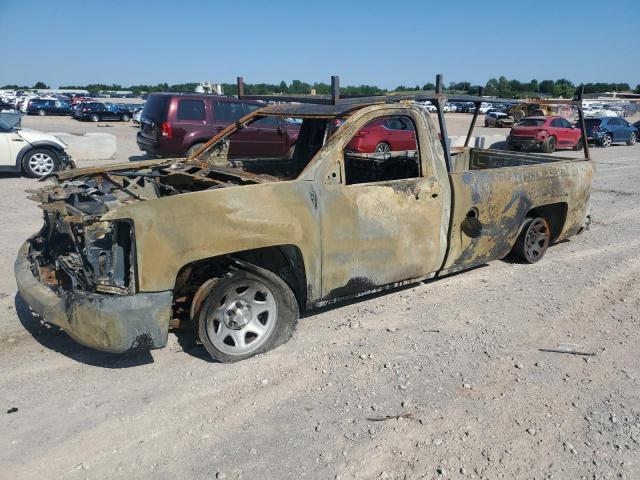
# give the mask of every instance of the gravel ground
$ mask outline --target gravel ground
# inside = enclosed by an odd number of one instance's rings
[[[640,307],[640,145],[592,150],[597,169],[592,198],[594,222],[591,231],[550,248],[544,260],[532,266],[497,261],[483,267],[323,311],[302,320],[292,341],[272,352],[230,366],[213,363],[188,333],[170,334],[168,348],[137,355],[113,356],[76,345],[65,333],[34,318],[17,295],[11,266],[19,244],[41,224],[39,210],[24,197],[24,190],[36,186],[35,181],[13,177],[1,177],[2,219],[0,233],[0,451],[1,477],[15,479],[49,478],[352,479],[476,478],[481,479],[640,479]],[[567,344],[596,356],[579,356],[539,351]],[[24,126],[41,126],[69,119],[27,118]],[[112,128],[122,138],[133,138],[136,130],[125,125]],[[452,135],[462,122],[462,116],[453,115],[449,125]]]

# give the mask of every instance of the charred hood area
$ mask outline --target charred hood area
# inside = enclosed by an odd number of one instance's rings
[[[127,167],[82,170],[56,178],[56,184],[30,192],[30,198],[41,203],[44,214],[44,227],[31,241],[30,256],[33,274],[60,294],[70,290],[116,294],[133,294],[135,289],[135,237],[133,225],[124,220],[106,222],[99,219],[108,211],[131,203],[197,191],[277,181],[276,177],[255,174],[236,169],[192,162],[168,162],[136,168],[134,164]]]

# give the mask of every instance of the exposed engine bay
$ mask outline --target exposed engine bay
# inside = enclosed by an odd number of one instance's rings
[[[40,202],[44,213],[44,227],[32,241],[30,255],[34,273],[41,281],[54,289],[89,291],[112,294],[134,294],[135,276],[135,238],[133,226],[125,220],[112,222],[100,221],[100,217],[110,210],[130,203],[203,190],[276,181],[281,179],[267,175],[258,175],[232,168],[215,166],[193,162],[166,162],[140,169],[105,169],[101,172],[92,172],[31,192],[31,199]]]

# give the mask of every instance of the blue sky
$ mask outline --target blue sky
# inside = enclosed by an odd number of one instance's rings
[[[40,79],[54,87],[64,84],[108,83],[132,84],[179,83],[206,80],[232,83],[239,74],[248,82],[277,82],[281,80],[328,81],[331,74],[340,74],[342,84],[374,84],[387,88],[433,81],[436,73],[443,73],[445,82],[466,80],[484,84],[488,78],[502,74],[522,81],[567,78],[577,83],[597,81],[640,83],[640,53],[637,34],[640,30],[640,0],[619,0],[613,3],[591,0],[489,1],[356,1],[250,0],[217,2],[201,0],[171,1],[114,0],[106,2],[68,0],[50,1],[0,0],[0,86],[8,83],[33,84]]]

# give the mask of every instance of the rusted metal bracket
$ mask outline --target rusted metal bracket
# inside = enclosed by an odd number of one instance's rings
[[[450,143],[447,131],[443,108],[446,102],[446,98],[443,92],[442,74],[437,74],[436,79],[436,89],[434,98],[432,102],[436,107],[441,137],[442,146],[444,151],[446,167],[448,172],[452,172],[451,165],[451,158]]]
[[[467,147],[469,143],[479,114],[479,110],[482,102],[474,102],[475,109],[469,129],[465,140],[464,147]],[[479,87],[478,97],[482,97],[483,90],[482,87]]]

